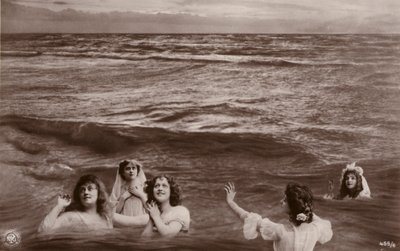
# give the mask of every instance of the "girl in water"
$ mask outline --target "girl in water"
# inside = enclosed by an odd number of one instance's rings
[[[108,200],[108,196],[103,182],[97,177],[93,175],[83,175],[78,181],[74,189],[72,201],[69,195],[59,195],[57,204],[44,219],[39,227],[38,231],[42,233],[49,233],[63,229],[69,231],[83,231],[85,232],[89,230],[110,229],[113,227],[111,219],[111,212]]]
[[[260,232],[263,239],[273,241],[273,246],[275,251],[294,250],[312,251],[317,242],[324,244],[332,238],[332,231],[330,222],[322,219],[313,213],[313,197],[311,192],[308,187],[299,185],[294,183],[289,183],[286,188],[284,197],[281,201],[281,205],[284,212],[288,214],[290,223],[286,225],[280,224],[273,222],[267,218],[262,219],[260,215],[248,212],[243,209],[234,202],[234,198],[236,194],[235,188],[233,183],[229,183],[225,186],[226,196],[226,200],[230,208],[244,221],[243,231],[245,239],[255,239]]]
[[[180,232],[188,232],[190,223],[190,214],[187,208],[181,205],[181,189],[171,176],[161,175],[163,176],[158,176],[147,182],[146,192],[148,196],[148,202],[146,207],[150,215],[151,219],[142,233],[143,236],[152,236],[156,235],[166,237],[174,237]]]
[[[362,168],[358,166],[353,162],[345,167],[342,172],[340,183],[340,190],[338,196],[335,198],[340,199],[367,199],[371,198],[370,190],[367,182],[363,174],[364,173]]]
[[[143,226],[147,224],[149,217],[144,207],[147,200],[147,195],[144,191],[144,183],[146,179],[142,166],[137,160],[125,160],[120,162],[110,200],[113,207],[114,214],[113,215],[113,221],[116,226],[128,227]]]
[[[120,214],[128,216],[137,216],[141,215],[146,214],[143,204],[146,203],[147,197],[144,191],[144,185],[146,178],[142,166],[138,161],[134,160],[125,160],[120,163],[117,172],[115,181],[110,198],[111,203],[114,207],[114,212]]]

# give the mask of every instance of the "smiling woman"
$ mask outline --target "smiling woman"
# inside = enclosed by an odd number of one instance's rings
[[[363,175],[364,171],[361,167],[357,166],[355,162],[345,166],[347,167],[342,170],[342,175],[340,183],[340,192],[336,199],[371,199],[371,193],[366,179]]]
[[[143,232],[142,236],[153,236],[174,237],[180,232],[188,232],[190,223],[190,214],[187,208],[181,205],[181,190],[179,185],[175,182],[173,178],[165,175],[161,175],[154,178],[148,182],[146,189],[148,196],[147,211],[148,209],[151,219]]]
[[[78,181],[74,189],[72,201],[69,195],[59,195],[57,204],[44,219],[39,227],[38,231],[42,233],[51,233],[55,231],[83,231],[103,229],[109,229],[113,227],[112,225],[108,203],[108,196],[106,192],[105,186],[99,178],[93,175],[83,175]]]

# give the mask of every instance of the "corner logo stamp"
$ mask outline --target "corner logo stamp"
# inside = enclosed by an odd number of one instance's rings
[[[13,248],[19,246],[21,242],[21,236],[19,232],[15,230],[9,230],[5,232],[2,237],[3,237],[2,243],[4,247],[9,248]]]

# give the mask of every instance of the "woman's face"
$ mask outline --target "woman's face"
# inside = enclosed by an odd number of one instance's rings
[[[98,189],[96,184],[92,183],[86,183],[79,188],[80,199],[82,204],[85,208],[92,207],[90,206],[96,205],[98,196]]]
[[[290,211],[289,207],[287,203],[287,199],[286,194],[281,200],[280,202],[282,210],[285,212],[283,213],[289,213]]]
[[[345,176],[345,184],[348,189],[354,189],[356,187],[357,179],[356,175],[355,175],[351,173],[350,173]]]
[[[123,176],[125,180],[129,181],[134,180],[137,176],[137,170],[138,170],[135,164],[130,162],[127,166],[124,167],[123,172]]]
[[[170,186],[167,179],[165,177],[161,177],[156,180],[153,190],[154,196],[156,200],[160,203],[162,203],[166,201],[169,201],[170,195]]]

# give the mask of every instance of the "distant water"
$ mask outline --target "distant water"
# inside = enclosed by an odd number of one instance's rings
[[[380,242],[393,241],[400,247],[400,188],[400,35],[149,35],[115,34],[1,34],[0,167],[0,230],[15,229],[22,233],[21,249],[40,250],[123,250],[127,249],[206,250],[272,250],[272,243],[260,240],[246,242],[242,236],[241,223],[225,206],[223,184],[233,180],[238,188],[237,201],[247,209],[282,222],[288,217],[279,212],[279,202],[287,182],[295,181],[309,185],[314,192],[316,213],[332,222],[334,233],[332,241],[316,250],[381,250]],[[119,229],[103,236],[62,235],[50,240],[37,237],[35,232],[39,223],[56,202],[55,195],[62,191],[71,192],[78,177],[84,173],[93,173],[103,178],[110,192],[114,181],[117,163],[126,158],[136,158],[142,162],[149,177],[163,172],[177,178],[184,191],[184,203],[192,214],[192,233],[171,241],[151,242],[138,239],[138,231]],[[321,199],[326,190],[328,179],[334,179],[337,191],[341,168],[353,160],[363,167],[374,199],[370,201],[325,201]],[[72,170],[66,169],[60,164],[68,165]]]

